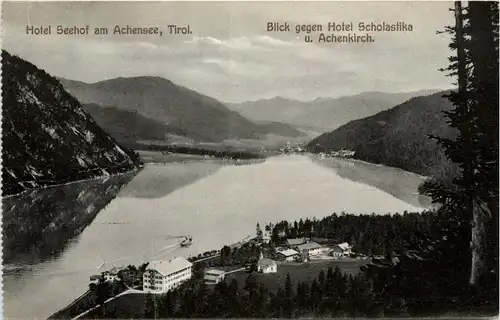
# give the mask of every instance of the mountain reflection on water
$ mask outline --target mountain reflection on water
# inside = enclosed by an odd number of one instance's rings
[[[54,258],[63,252],[69,241],[80,234],[93,220],[102,209],[115,198],[122,187],[132,179],[138,172],[130,172],[124,174],[78,182],[65,185],[30,191],[19,195],[2,199],[3,229],[3,255],[4,263],[17,262],[28,264],[36,263],[50,258]]]
[[[147,164],[139,173],[89,181],[37,191],[4,200],[4,237],[5,259],[3,279],[4,291],[4,313],[10,318],[45,318],[67,305],[88,288],[89,276],[117,265],[139,264],[157,259],[168,259],[178,256],[186,257],[222,247],[255,233],[255,225],[284,220],[292,221],[308,217],[322,218],[335,212],[346,212],[356,214],[382,214],[407,211],[419,212],[423,206],[413,206],[418,184],[424,178],[392,168],[386,172],[377,166],[341,160],[321,163],[309,156],[293,155],[271,157],[251,165],[241,161],[232,162],[212,160],[183,163]],[[180,247],[178,236],[191,235],[196,239],[190,247]]]
[[[353,181],[362,183],[379,189],[413,206],[428,209],[431,207],[431,198],[417,193],[418,188],[427,178],[416,174],[395,168],[383,166],[352,159],[336,158],[326,158],[322,159],[316,156],[311,156],[311,159],[316,163],[324,167],[334,169],[340,177]]]
[[[151,198],[159,198],[167,195],[178,189],[186,186],[202,178],[215,173],[221,168],[221,164],[206,162],[193,162],[191,163],[171,163],[167,165],[161,164],[156,165],[151,163],[147,165],[148,169],[142,171],[128,184],[123,188],[118,196],[121,197]]]
[[[265,159],[241,159],[237,160],[225,159],[210,160],[164,163],[160,163],[156,164],[152,163],[147,164],[147,170],[142,171],[129,183],[119,193],[118,197],[123,197],[146,198],[151,199],[164,197],[178,189],[185,187],[201,179],[214,174],[218,172],[221,168],[229,166],[242,166],[263,163]]]

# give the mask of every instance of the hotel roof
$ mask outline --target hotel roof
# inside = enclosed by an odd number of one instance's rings
[[[293,239],[287,239],[287,243],[290,245],[298,245],[302,244],[306,242],[306,239],[302,238],[295,238]]]
[[[109,270],[105,271],[102,273],[108,274],[117,275],[119,271],[124,270],[122,269],[126,269],[124,267],[120,266],[114,266]]]
[[[296,255],[300,254],[295,250],[291,249],[286,249],[288,250],[279,251],[278,254],[281,254],[287,257],[295,255]]]
[[[300,251],[304,250],[308,250],[320,248],[323,247],[319,244],[311,241],[307,243],[299,245],[297,247]]]
[[[265,258],[263,258],[258,260],[258,265],[261,266],[272,266],[277,265],[275,261],[271,259]]]
[[[166,276],[178,271],[179,271],[192,266],[192,263],[182,257],[178,257],[167,261],[159,260],[150,262],[148,266],[147,265],[147,270],[154,270],[160,273],[164,276]]]
[[[348,250],[349,248],[349,244],[346,242],[336,245],[343,250]]]
[[[221,275],[226,273],[225,271],[216,269],[207,269],[209,270],[205,270],[205,274],[208,275],[208,274],[211,275]]]

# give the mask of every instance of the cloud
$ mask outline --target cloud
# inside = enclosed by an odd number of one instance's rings
[[[450,81],[436,70],[446,65],[449,52],[448,41],[434,32],[445,23],[449,14],[444,4],[383,4],[385,9],[375,10],[372,4],[332,3],[319,3],[314,6],[304,3],[220,3],[212,5],[197,3],[157,3],[153,4],[115,3],[111,9],[105,2],[89,4],[37,4],[28,10],[21,4],[6,5],[4,9],[4,47],[43,68],[53,75],[90,82],[111,78],[142,75],[161,76],[181,85],[225,101],[251,100],[277,95],[306,100],[318,97],[337,96],[371,90],[388,91],[406,91],[415,89],[448,87]],[[375,33],[376,42],[369,44],[311,44],[304,41],[303,34],[289,33],[267,33],[264,22],[283,18],[296,23],[359,20],[390,20],[401,5],[406,10],[397,17],[414,23],[414,33]],[[46,24],[54,20],[68,25],[80,23],[93,25],[118,24],[150,25],[154,20],[158,23],[191,23],[193,34],[182,36],[147,37],[143,36],[69,37],[52,36],[40,37],[26,36],[23,30],[28,16],[33,23]],[[164,19],[152,19],[160,9],[167,14]],[[210,13],[218,12],[217,20]]]
[[[254,36],[243,36],[225,39],[219,39],[209,36],[203,37],[193,36],[193,38],[185,41],[185,44],[192,45],[211,45],[218,46],[222,49],[229,49],[235,51],[248,51],[261,50],[268,51],[271,49],[282,47],[289,47],[294,45],[292,43],[271,37],[266,35],[258,35]]]

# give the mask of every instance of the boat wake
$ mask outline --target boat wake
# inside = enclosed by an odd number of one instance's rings
[[[152,256],[152,260],[155,260],[170,253],[179,248],[180,248],[180,245],[178,244],[165,248],[161,249],[160,252],[162,253],[158,254],[156,254],[153,258]]]

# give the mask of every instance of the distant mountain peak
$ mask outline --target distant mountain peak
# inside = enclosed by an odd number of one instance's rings
[[[123,84],[146,85],[153,85],[164,86],[166,85],[172,87],[177,85],[170,80],[163,77],[157,76],[133,76],[129,77],[119,77],[100,81],[93,83],[96,84],[112,83],[116,84],[119,83]]]
[[[296,103],[300,101],[296,100],[293,99],[281,96],[273,96],[275,97],[267,98],[261,98],[253,100],[249,100],[244,102],[241,103],[243,104],[262,103]]]
[[[335,97],[318,97],[311,101],[304,101],[287,99],[281,96],[277,96],[270,99],[264,99],[253,101],[249,101],[238,104],[228,104],[229,107],[239,112],[244,116],[252,120],[259,121],[273,121],[286,123],[294,126],[322,132],[330,131],[352,120],[370,116],[393,107],[413,97],[422,95],[423,91],[396,93],[391,93],[376,91],[372,91],[347,96]],[[429,90],[424,93],[433,93],[440,90]]]
[[[281,96],[276,96],[268,100],[273,101],[296,101],[296,100],[288,98]]]
[[[202,138],[206,141],[211,142],[233,139],[259,139],[262,134],[274,133],[273,128],[252,122],[236,112],[231,111],[228,107],[217,100],[176,84],[169,80],[158,76],[137,76],[110,79],[91,84],[77,83],[73,81],[63,82],[66,88],[70,92],[83,104],[94,104],[104,107],[112,106],[123,111],[136,111],[143,119],[135,118],[138,124],[145,124],[147,119],[153,120],[161,124],[169,124],[164,129],[172,128],[184,132],[186,136],[195,139]],[[294,129],[288,126],[287,130],[279,129],[282,133],[286,131],[295,134],[301,134]],[[117,116],[108,113],[106,117],[110,119]],[[159,125],[155,125],[158,134],[162,130]],[[132,120],[129,114],[128,119]],[[97,112],[94,107],[93,111]]]

